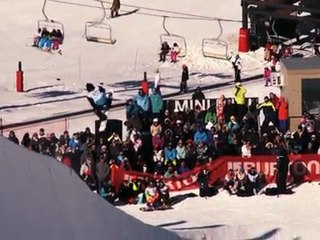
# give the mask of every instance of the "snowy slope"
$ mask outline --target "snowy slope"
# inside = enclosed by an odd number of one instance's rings
[[[307,183],[299,187],[292,190],[296,193],[289,195],[283,195],[278,198],[263,195],[246,198],[242,198],[235,196],[231,196],[226,192],[222,192],[215,196],[207,199],[198,197],[187,198],[174,206],[174,210],[161,212],[140,212],[138,206],[129,205],[121,207],[121,209],[147,223],[159,226],[166,226],[166,228],[177,231],[197,229],[200,233],[206,232],[206,228],[211,228],[216,235],[210,238],[208,234],[206,239],[224,240],[247,239],[264,239],[285,240],[300,239],[315,240],[319,239],[320,233],[319,226],[320,222],[319,213],[320,189],[318,183]],[[174,193],[174,195],[185,195],[190,192],[184,192]],[[192,193],[198,194],[197,190]]]

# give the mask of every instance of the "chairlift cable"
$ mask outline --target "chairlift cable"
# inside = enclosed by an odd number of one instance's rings
[[[189,20],[211,21],[215,21],[219,20],[223,22],[241,23],[243,21],[239,20],[229,19],[225,18],[221,18],[205,16],[197,15],[186,13],[181,13],[172,11],[157,9],[150,8],[137,6],[135,5],[122,4],[122,6],[133,7],[136,9],[142,9],[152,11],[161,12],[179,15],[183,15],[181,16],[165,16],[168,18],[178,19]],[[64,1],[62,0],[47,0],[54,2],[63,4],[67,4],[77,6],[93,8],[101,8],[99,7],[86,4],[77,3]],[[135,14],[148,16],[159,17],[163,18],[163,14],[144,13],[140,12],[136,12]],[[106,3],[110,3],[112,2],[105,1],[101,1]],[[90,0],[93,1],[97,1],[101,2],[98,0]]]

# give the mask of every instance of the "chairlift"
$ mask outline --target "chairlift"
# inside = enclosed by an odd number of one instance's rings
[[[180,51],[178,55],[180,57],[185,57],[187,52],[187,46],[185,38],[179,35],[173,34],[170,33],[167,29],[165,24],[167,16],[164,16],[163,19],[163,25],[162,23],[163,28],[166,33],[160,35],[160,41],[161,45],[165,42],[167,42],[170,47],[173,47],[174,42],[175,44],[176,42],[180,49]]]
[[[60,22],[50,19],[48,17],[45,12],[45,8],[47,3],[47,0],[44,0],[43,6],[42,8],[42,12],[45,18],[44,20],[39,20],[38,23],[38,29],[44,30],[44,29],[50,32],[51,32],[54,30],[59,31],[61,32],[61,36],[59,39],[59,43],[62,44],[65,36],[64,25]]]
[[[102,1],[100,1],[103,12],[103,15],[100,21],[90,21],[86,22],[85,27],[85,37],[87,41],[106,44],[114,44],[117,40],[112,38],[112,30],[111,25],[105,22],[106,16],[106,10]]]
[[[220,40],[221,35],[223,34],[223,30],[222,26],[221,21],[220,19],[217,19],[220,31],[218,37],[214,38],[203,38],[202,41],[202,53],[204,57],[209,57],[219,59],[227,60],[229,59],[228,52],[228,43],[224,41]]]

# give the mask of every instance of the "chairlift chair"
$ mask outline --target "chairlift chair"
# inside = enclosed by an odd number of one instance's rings
[[[220,40],[220,38],[223,32],[223,30],[220,19],[217,19],[219,26],[220,32],[217,38],[203,38],[202,41],[202,53],[204,57],[208,57],[213,58],[227,60],[229,59],[228,52],[228,46],[227,42]]]
[[[290,41],[290,39],[279,35],[277,33],[274,26],[276,22],[276,20],[274,20],[271,26],[272,32],[272,34],[270,34],[267,30],[266,32],[268,39],[269,42],[279,44]]]
[[[166,33],[160,35],[160,41],[161,45],[165,42],[167,42],[170,47],[173,47],[173,43],[177,43],[180,49],[180,51],[178,55],[180,57],[185,57],[187,52],[187,46],[185,38],[179,35],[173,34],[170,33],[167,29],[165,25],[165,22],[167,17],[165,15],[163,18],[163,25],[162,23],[163,28]]]
[[[64,25],[60,22],[50,19],[48,17],[45,12],[45,8],[47,3],[47,0],[44,0],[43,6],[42,8],[42,12],[45,18],[44,20],[39,20],[38,23],[38,29],[42,29],[41,30],[45,29],[50,32],[51,32],[54,30],[60,30],[61,34],[62,34],[62,38],[58,40],[60,40],[60,44],[63,44],[63,41],[65,36]]]
[[[85,27],[85,37],[87,41],[96,42],[96,43],[113,44],[116,42],[116,39],[113,39],[112,34],[112,30],[111,25],[105,22],[106,15],[106,11],[102,1],[100,1],[102,9],[103,9],[103,16],[101,20],[99,21],[92,21],[86,22]]]

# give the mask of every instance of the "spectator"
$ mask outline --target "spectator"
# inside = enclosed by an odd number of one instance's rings
[[[251,150],[252,146],[250,141],[246,141],[248,142],[244,142],[243,146],[241,148],[241,154],[243,158],[250,158],[251,156]]]
[[[252,190],[253,188],[253,193],[256,195],[259,191],[261,188],[260,184],[259,183],[259,179],[258,181],[259,176],[256,169],[254,168],[256,167],[250,167],[250,169],[248,169],[248,174],[247,174],[249,182],[251,185]]]
[[[224,95],[222,93],[216,103],[216,110],[217,116],[217,120],[222,121],[225,119],[224,110],[224,108],[226,104],[226,100]]]
[[[152,92],[152,94],[150,96],[151,106],[152,114],[154,118],[159,118],[163,110],[164,104],[163,105],[163,100],[161,95],[157,89],[153,89]]]
[[[182,73],[180,85],[180,93],[187,93],[188,91],[187,82],[189,79],[189,73],[187,65],[183,64],[182,67]]]
[[[197,145],[201,142],[207,143],[208,138],[207,135],[207,134],[202,125],[198,125],[197,130],[194,135],[194,138],[193,139],[195,144]]]
[[[245,103],[247,90],[244,88],[240,82],[237,82],[235,87],[233,91],[233,92],[235,99],[236,108],[236,112],[238,119],[242,119],[246,112],[247,112],[246,109]]]
[[[150,110],[150,101],[148,96],[144,93],[142,89],[140,89],[134,100],[141,111],[141,112],[143,116],[147,116]]]
[[[111,181],[106,182],[108,183],[103,183],[102,188],[100,194],[100,196],[106,200],[110,203],[113,204],[116,199],[117,195],[116,197],[116,192],[113,186],[112,185]]]
[[[275,93],[271,92],[269,94],[269,98],[271,102],[272,102],[275,107],[278,106],[279,98]],[[277,111],[277,108],[276,109]]]
[[[187,166],[185,161],[181,161],[180,164],[179,168],[178,168],[177,172],[180,176],[182,174],[190,171],[188,167]]]
[[[239,168],[241,169],[236,173],[236,184],[235,182],[236,192],[237,196],[244,197],[250,196],[254,195],[253,190],[246,173],[245,174],[245,170],[243,168]]]
[[[169,189],[166,185],[162,180],[157,180],[157,188],[159,193],[160,199],[159,207],[167,207],[169,204],[170,197],[169,193]]]
[[[59,143],[60,143],[59,145],[69,146],[70,138],[68,131],[64,131],[63,135],[60,136]]]
[[[196,148],[197,156],[197,162],[200,166],[201,165],[205,163],[207,163],[208,157],[208,148],[206,144],[204,143],[206,142],[201,141],[197,144]]]
[[[233,169],[229,169],[227,174],[225,175],[224,180],[224,189],[228,191],[230,195],[236,193],[235,186],[236,179],[235,174]]]
[[[153,153],[153,157],[154,167],[155,173],[157,173],[163,175],[164,171],[164,161],[163,150],[161,149],[159,150],[154,150]]]
[[[271,80],[271,69],[269,67],[265,67],[264,69],[264,73],[263,75],[265,83],[265,85],[263,86],[268,87],[270,83],[270,87],[272,85]]]
[[[82,143],[80,142],[79,133],[74,133],[72,139],[70,139],[68,146],[70,147],[73,152],[78,151],[80,151],[80,148]]]
[[[39,141],[38,135],[35,131],[35,133],[33,133],[31,140],[31,149],[34,151],[39,153],[40,152],[39,149],[39,143],[38,145]]]
[[[165,144],[164,138],[163,137],[161,133],[158,133],[153,136],[152,137],[152,146],[154,150],[158,150],[163,149],[163,148]]]
[[[172,178],[177,176],[177,172],[173,170],[175,169],[173,168],[172,164],[169,164],[167,170],[164,174],[164,177],[167,178]]]
[[[150,132],[152,136],[154,136],[158,134],[161,134],[162,132],[162,127],[160,123],[159,125],[159,121],[158,118],[154,118],[153,121],[152,125],[150,127]]]
[[[80,176],[87,184],[92,186],[94,183],[94,179],[92,167],[92,160],[90,155],[88,155],[86,159],[82,164],[80,170]]]
[[[200,86],[198,86],[192,96],[192,100],[196,100],[201,101],[205,99],[206,99],[204,93],[202,91]]]
[[[196,105],[194,111],[194,121],[195,123],[203,125],[202,124],[204,123],[205,111],[204,112],[200,105]]]
[[[199,188],[199,196],[207,198],[207,197],[211,197],[217,194],[219,192],[210,184],[209,179],[210,181],[210,175],[211,173],[207,170],[205,169],[201,171],[198,176]]]
[[[127,99],[126,110],[126,117],[127,119],[136,118],[139,116],[139,108],[135,101],[133,99],[129,99],[128,101]]]
[[[288,104],[285,99],[284,97],[280,97],[276,107],[277,110],[278,108],[278,118],[279,122],[278,125],[279,131],[281,131],[283,133],[287,132],[288,128]]]
[[[19,144],[19,140],[16,136],[14,131],[10,131],[8,138],[8,140],[9,140],[17,144]]]
[[[21,145],[22,145],[27,148],[29,148],[31,143],[31,140],[28,132],[26,133],[25,133],[22,140],[21,141]]]
[[[276,116],[275,108],[273,104],[270,100],[268,96],[265,96],[264,101],[263,103],[258,104],[257,110],[258,109],[262,109],[264,114],[264,120],[261,126],[261,131],[264,133],[268,127],[270,122],[274,125],[275,125],[276,119],[275,120]]]
[[[167,146],[166,146],[164,150],[165,164],[166,165],[170,164],[177,165],[177,160],[176,162],[177,156],[177,150],[174,148],[172,143],[170,141]]]
[[[183,131],[183,124],[182,120],[178,119],[177,119],[175,123],[172,127],[173,135],[174,135],[174,139],[173,142],[175,146],[181,138],[182,139],[184,134]]]
[[[183,142],[183,140],[179,140],[176,148],[176,160],[177,158],[178,162],[182,163],[181,162],[186,159],[186,148]]]
[[[96,166],[96,174],[98,182],[98,192],[100,193],[103,183],[104,183],[108,180],[109,172],[109,166],[104,155],[101,155],[99,159],[99,161]]]
[[[119,15],[120,4],[120,0],[113,0],[111,8],[110,7],[111,13],[111,18],[118,17]]]
[[[264,60],[269,62],[271,57],[271,50],[272,52],[271,47],[271,43],[269,42],[267,42],[264,49]]]
[[[89,127],[86,127],[83,135],[84,139],[83,143],[84,142],[88,141],[86,140],[89,139],[94,139],[94,135],[91,131]]]
[[[131,171],[132,170],[131,166],[127,157],[123,157],[123,159],[119,165],[120,165],[120,169],[127,171]],[[121,154],[120,153],[117,159],[119,159],[120,156],[121,158]]]
[[[160,87],[161,75],[160,70],[157,68],[155,72],[154,86],[153,90],[159,91]]]
[[[235,116],[231,116],[230,119],[230,120],[227,125],[227,130],[228,128],[229,133],[236,133],[240,130],[240,126],[238,122],[236,120]]]
[[[133,145],[133,148],[135,152],[136,155],[140,153],[141,152],[142,142],[141,136],[139,132],[134,131],[131,133],[130,140]]]
[[[307,150],[309,138],[309,134],[306,130],[305,126],[301,125],[299,125],[297,129],[298,130],[294,132],[293,137],[293,146],[296,146],[299,150],[299,151],[303,153],[304,152]]]
[[[216,124],[217,120],[217,116],[215,107],[213,106],[214,105],[210,106],[205,115],[204,123],[207,124],[210,122],[212,125],[212,126]]]
[[[242,61],[239,55],[240,54],[233,54],[232,52],[232,55],[230,59],[230,63],[231,62],[234,69],[234,74],[235,80],[234,80],[236,83],[241,82],[241,77],[240,75],[242,67]]]

